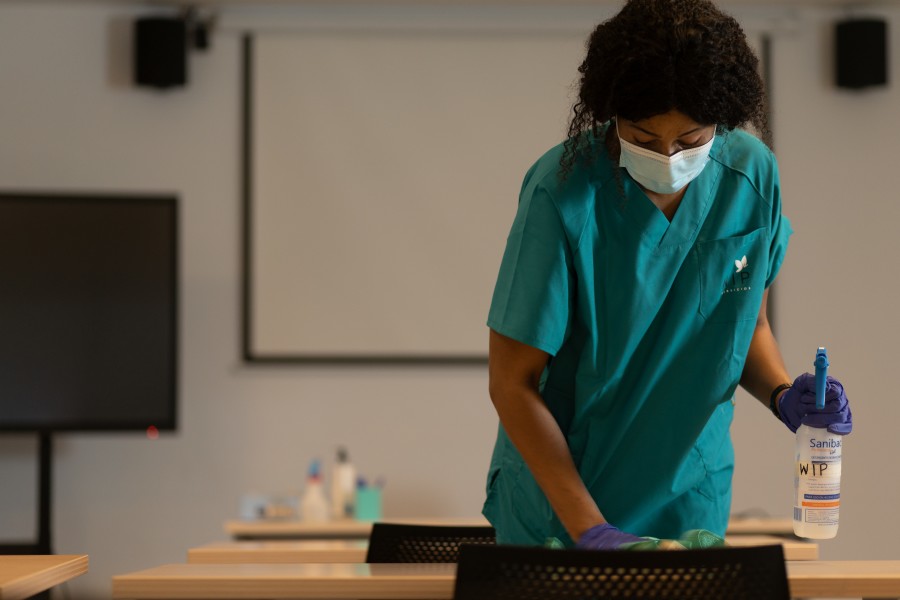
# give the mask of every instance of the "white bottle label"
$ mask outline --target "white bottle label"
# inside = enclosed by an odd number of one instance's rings
[[[835,537],[839,523],[841,463],[843,436],[832,434],[825,429],[802,426],[797,433],[795,476],[794,529],[797,536],[821,539]]]

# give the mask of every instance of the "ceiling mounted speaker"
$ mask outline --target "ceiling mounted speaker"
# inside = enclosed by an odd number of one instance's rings
[[[143,17],[136,20],[134,26],[134,80],[137,85],[164,88],[183,86],[187,83],[187,34],[186,23],[184,19],[173,17]]]
[[[887,84],[887,23],[882,19],[869,18],[838,21],[835,30],[836,70],[836,83],[838,87],[856,89],[873,86],[882,86]]]

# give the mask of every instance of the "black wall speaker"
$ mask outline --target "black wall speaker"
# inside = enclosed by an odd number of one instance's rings
[[[187,33],[185,20],[173,17],[145,17],[136,19],[134,26],[134,77],[136,85],[164,88],[186,85],[187,81]]]
[[[872,86],[886,85],[887,81],[887,25],[883,19],[866,18],[846,20],[838,22],[835,29],[836,71],[836,84],[840,87],[857,89]]]

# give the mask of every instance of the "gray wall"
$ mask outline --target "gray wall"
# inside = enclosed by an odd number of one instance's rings
[[[410,8],[338,10],[312,6],[274,9],[229,8],[211,52],[193,57],[188,89],[159,95],[130,87],[128,26],[136,10],[111,5],[5,4],[0,7],[0,188],[178,192],[183,200],[182,375],[179,431],[151,442],[139,434],[66,434],[57,436],[54,511],[57,553],[89,553],[92,571],[68,586],[72,598],[107,597],[112,574],[185,559],[188,547],[224,538],[221,522],[236,515],[241,493],[297,490],[309,460],[316,455],[330,461],[335,445],[346,442],[361,472],[386,477],[386,516],[468,516],[478,513],[496,420],[487,395],[484,367],[248,367],[239,361],[239,28],[294,21],[332,23],[341,18],[390,22],[409,19]],[[846,446],[841,534],[822,546],[825,558],[898,558],[892,544],[900,532],[892,514],[900,484],[888,455],[900,410],[888,391],[893,347],[900,328],[894,309],[898,288],[891,263],[899,251],[893,174],[900,124],[897,86],[865,93],[840,92],[830,83],[830,24],[839,14],[836,9],[736,10],[754,32],[775,23],[773,86],[775,144],[781,167],[786,211],[797,230],[777,288],[776,306],[782,346],[791,372],[809,370],[816,345],[828,345],[834,373],[847,384],[858,426]],[[790,516],[793,438],[769,413],[740,393],[734,434],[738,457],[734,509]],[[0,541],[33,536],[36,444],[28,435],[0,436]],[[610,9],[437,9],[419,10],[419,20],[499,21],[595,21]],[[900,9],[882,9],[897,31]]]

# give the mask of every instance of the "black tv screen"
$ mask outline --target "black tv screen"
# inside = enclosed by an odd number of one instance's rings
[[[176,427],[178,336],[178,198],[167,196],[28,194],[0,192],[0,431],[107,430],[172,430]]]

